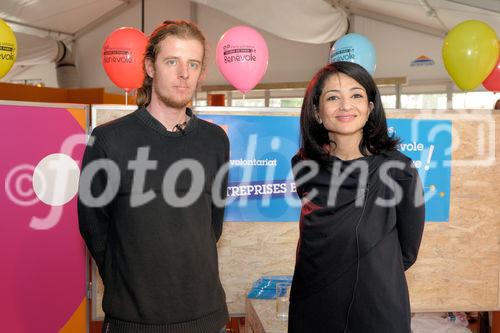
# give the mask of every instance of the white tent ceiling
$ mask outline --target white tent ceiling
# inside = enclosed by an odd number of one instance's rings
[[[285,39],[313,43],[323,43],[332,42],[347,31],[350,15],[361,16],[436,36],[443,37],[455,25],[465,20],[476,19],[487,23],[500,34],[500,0],[274,0],[270,1],[264,0],[196,0],[192,2],[200,5],[198,10],[203,10],[203,6],[208,6],[232,16],[241,21]],[[70,41],[75,39],[136,4],[142,0],[1,0],[0,5],[0,18],[4,19],[14,30],[18,39],[18,50],[19,60],[24,59],[27,64],[53,61],[54,50],[43,50],[48,56],[44,59],[38,54],[35,61],[29,62],[29,56],[37,54],[32,50],[37,49],[35,36],[42,37],[40,43],[48,44],[47,39]],[[147,9],[148,4],[148,0],[144,0]],[[350,24],[355,24],[356,20],[351,20]]]
[[[341,31],[345,29],[341,21],[346,18],[339,14],[344,9],[348,13],[397,23],[443,35],[456,24],[469,19],[478,19],[491,25],[496,31],[500,31],[500,1],[496,0],[297,0],[250,1],[224,0],[196,0],[195,2],[207,5],[234,16],[243,21],[285,38],[300,38],[310,30],[326,36],[334,35],[331,31],[337,28]],[[103,18],[108,17],[138,2],[139,0],[2,0],[0,4],[0,17],[9,23],[15,31],[33,34],[45,33],[55,39],[76,37],[91,26],[102,22]],[[292,19],[300,16],[317,18],[313,20],[301,21]],[[324,42],[321,35],[317,41],[313,37],[311,42]],[[324,27],[329,22],[331,26]]]
[[[43,34],[44,30],[50,36],[56,39],[63,39],[76,34],[88,25],[97,20],[101,17],[108,14],[121,7],[127,5],[131,1],[115,0],[67,0],[63,1],[57,0],[2,0],[0,3],[0,17],[11,25],[16,32],[21,32],[35,34]]]
[[[343,1],[349,3],[350,12],[359,16],[363,16],[412,29],[440,36],[445,36],[448,31],[461,22],[473,19],[482,21],[488,24],[500,34],[500,1],[496,0],[353,0],[351,1]]]
[[[0,5],[0,18],[7,22],[15,33],[18,45],[17,59],[11,71],[4,77],[6,81],[25,71],[31,66],[50,63],[55,61],[59,52],[57,41],[71,42],[88,29],[101,23],[108,17],[115,15],[137,1],[111,0],[67,0],[63,1],[55,0],[1,0]]]
[[[322,44],[331,42],[338,39],[348,31],[348,16],[345,10],[341,7],[335,7],[322,0],[286,0],[274,1],[264,0],[240,1],[236,7],[233,0],[194,0],[195,2],[206,5],[230,15],[242,21],[285,39],[307,43]]]

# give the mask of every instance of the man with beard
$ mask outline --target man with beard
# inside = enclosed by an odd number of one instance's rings
[[[103,309],[106,315],[102,332],[223,333],[228,317],[224,291],[219,278],[216,242],[221,236],[228,174],[221,168],[229,160],[229,143],[225,132],[218,126],[199,119],[187,106],[205,72],[206,60],[205,38],[194,24],[184,21],[166,21],[151,34],[144,58],[145,77],[137,97],[138,109],[129,115],[95,128],[84,155],[80,183],[78,209],[80,230],[89,250],[97,265],[105,286]]]

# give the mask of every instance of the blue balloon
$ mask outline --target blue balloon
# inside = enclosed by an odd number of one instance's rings
[[[376,54],[374,46],[368,38],[360,34],[354,33],[349,33],[337,40],[332,47],[330,52],[329,61],[330,63],[338,61],[347,61],[357,63],[366,69],[372,76],[376,67]]]

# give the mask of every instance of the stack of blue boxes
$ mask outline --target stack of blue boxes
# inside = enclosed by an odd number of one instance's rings
[[[291,284],[292,280],[292,276],[263,276],[252,284],[252,289],[248,292],[247,297],[254,299],[276,299],[276,283],[287,283]]]

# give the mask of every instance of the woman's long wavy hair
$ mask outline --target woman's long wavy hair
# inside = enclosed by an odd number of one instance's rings
[[[158,54],[160,51],[160,42],[166,38],[171,36],[184,39],[194,39],[199,41],[203,46],[204,53],[203,51],[202,71],[205,70],[206,65],[207,49],[206,40],[199,28],[192,22],[181,20],[176,21],[165,21],[153,31],[149,39],[144,56],[143,64],[144,76],[143,84],[137,91],[137,106],[144,107],[149,105],[151,101],[153,79],[147,74],[145,66],[146,60],[149,59],[154,63]]]
[[[366,90],[368,101],[373,103],[373,108],[363,129],[363,135],[359,147],[360,152],[365,156],[378,154],[384,151],[388,151],[395,150],[400,139],[388,135],[388,131],[385,113],[382,103],[379,91],[371,75],[360,65],[350,62],[334,62],[320,69],[309,82],[304,98],[301,111],[300,125],[301,129],[301,143],[300,152],[304,158],[311,159],[323,163],[327,163],[331,161],[331,157],[328,151],[324,147],[330,143],[327,129],[322,124],[318,123],[316,113],[318,112],[320,99],[326,80],[333,75],[344,74],[354,79]]]

